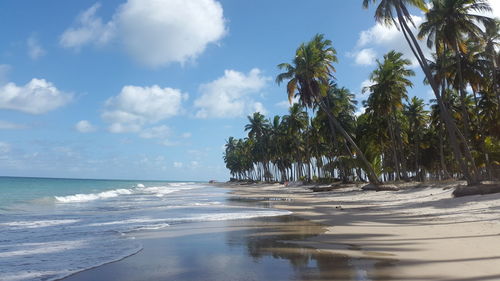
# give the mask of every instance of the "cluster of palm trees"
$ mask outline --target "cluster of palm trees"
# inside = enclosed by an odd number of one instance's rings
[[[230,138],[227,142],[224,160],[234,178],[273,181],[328,179],[339,178],[343,181],[367,180],[377,185],[384,181],[435,178],[463,178],[472,186],[483,180],[498,177],[500,157],[500,61],[499,50],[500,46],[499,21],[479,14],[491,10],[486,0],[433,0],[428,3],[422,0],[380,0],[375,13],[376,20],[389,25],[395,24],[403,34],[425,75],[425,81],[431,88],[435,96],[428,108],[422,99],[407,97],[407,89],[413,85],[409,78],[415,74],[410,68],[410,61],[397,52],[391,51],[384,56],[370,76],[372,85],[362,90],[369,95],[364,102],[365,113],[355,116],[356,104],[353,93],[336,85],[334,74],[337,57],[331,41],[318,34],[310,41],[299,46],[292,62],[278,65],[283,72],[276,78],[277,84],[286,81],[289,100],[298,97],[298,104],[291,106],[288,116],[275,116],[271,121],[258,112],[248,117],[250,123],[245,126],[249,138],[239,139]],[[426,20],[419,27],[419,34],[413,34],[410,26],[414,24],[406,5],[418,7],[425,12]],[[427,45],[434,53],[432,58],[425,57],[417,39],[427,39]],[[363,0],[363,4],[366,8],[377,0]]]

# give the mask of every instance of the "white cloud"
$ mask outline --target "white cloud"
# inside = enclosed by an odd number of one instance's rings
[[[377,56],[377,53],[371,48],[365,48],[354,54],[355,59],[355,63],[359,65],[365,65],[370,66],[375,64],[375,60]]]
[[[370,86],[374,85],[375,82],[373,80],[367,79],[361,82],[359,94],[356,95],[356,99],[360,100],[359,101],[368,99],[369,91],[365,91],[363,94],[363,90],[367,87],[371,87]]]
[[[371,56],[373,56],[377,53],[386,53],[391,50],[395,50],[404,54],[404,57],[412,60],[413,66],[418,66],[418,63],[406,41],[402,32],[398,31],[395,26],[387,26],[381,23],[377,23],[367,30],[361,32],[355,48],[351,53],[356,54],[355,59],[356,63],[361,64],[364,62],[368,62]],[[416,16],[413,15],[412,18],[417,28],[410,26],[415,36],[418,32],[418,26],[424,21],[424,17]],[[431,50],[427,48],[426,43],[421,41],[421,46],[423,51],[427,58],[431,58]]]
[[[4,142],[0,142],[0,153],[3,154],[9,153],[11,150],[11,145],[8,143]]]
[[[39,58],[44,55],[45,55],[46,51],[42,48],[37,39],[32,35],[27,39],[28,55],[29,55],[31,59],[35,60]]]
[[[118,8],[110,21],[106,23],[100,18],[95,15],[100,5],[96,4],[80,15],[77,20],[77,26],[67,29],[61,37],[60,42],[62,46],[77,49],[88,44],[106,44],[115,36],[130,56],[140,63],[152,67],[162,66],[174,62],[184,63],[195,59],[204,51],[209,44],[216,43],[227,33],[221,4],[214,0],[129,0]]]
[[[96,129],[89,121],[85,120],[81,120],[75,124],[75,129],[79,132],[83,133],[87,133],[94,132]]]
[[[60,38],[60,44],[64,47],[79,50],[82,46],[90,44],[99,45],[103,45],[109,42],[114,37],[115,33],[114,22],[103,23],[101,18],[96,17],[96,11],[100,8],[100,4],[96,3],[77,17],[75,27],[73,27],[66,29]]]
[[[366,79],[368,80],[365,80],[362,82],[360,88],[362,92],[364,88],[369,87],[375,84],[376,83],[372,80],[370,79]]]
[[[489,3],[492,9],[492,16],[500,19],[500,1],[496,0],[490,0]]]
[[[252,111],[254,112],[258,112],[264,115],[268,114],[267,113],[267,111],[264,106],[261,102],[256,102],[251,106],[253,106],[253,110]]]
[[[176,168],[182,168],[183,167],[183,163],[181,162],[173,162],[173,166]]]
[[[222,38],[226,32],[222,6],[219,2],[212,0],[192,0],[188,1],[182,0],[130,0],[121,6],[116,15],[117,20],[126,50],[139,62],[154,67],[163,65],[173,62],[183,63],[194,59],[203,52],[208,44],[216,42]]]
[[[163,88],[156,85],[150,87],[124,86],[120,94],[109,99],[105,102],[106,108],[101,117],[110,124],[109,130],[114,133],[137,132],[141,131],[142,127],[147,124],[153,124],[170,117],[180,114],[182,109],[182,101],[187,99],[187,95],[177,89],[167,88]]]
[[[25,129],[26,127],[25,125],[21,124],[14,123],[6,121],[0,120],[0,130],[10,130],[21,129]]]
[[[193,135],[189,132],[186,132],[182,134],[181,137],[184,138],[189,138]]]
[[[18,86],[13,83],[9,83],[1,87],[0,88],[0,109],[10,109],[32,114],[41,114],[53,110],[66,104],[72,100],[72,95],[67,93],[62,92],[55,87],[52,83],[42,79],[38,79],[34,78],[24,86]]]
[[[150,139],[155,138],[162,139],[166,139],[171,135],[171,131],[170,128],[164,125],[160,125],[162,126],[153,127],[142,130],[139,135],[141,138]]]
[[[355,113],[354,113],[356,117],[358,117],[363,114],[365,113],[366,109],[366,107],[362,106],[358,106],[358,107]]]
[[[256,110],[258,110],[264,113],[265,110],[262,104],[253,100],[252,95],[257,94],[265,87],[267,82],[270,78],[262,76],[261,71],[255,67],[247,74],[232,70],[226,70],[223,76],[209,83],[200,86],[201,96],[194,101],[194,106],[199,109],[195,116],[199,118],[207,118],[211,117],[220,118],[227,118],[243,116]]]

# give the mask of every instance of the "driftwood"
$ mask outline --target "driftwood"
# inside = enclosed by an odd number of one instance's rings
[[[369,191],[398,191],[399,189],[397,186],[389,184],[376,185],[372,184],[368,184],[364,186],[363,185],[362,190]]]
[[[500,184],[480,184],[482,185],[470,186],[459,186],[453,191],[453,195],[454,197],[458,197],[474,195],[482,195],[496,193],[500,193]]]

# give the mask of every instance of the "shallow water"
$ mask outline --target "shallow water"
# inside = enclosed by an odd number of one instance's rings
[[[143,249],[142,243],[134,238],[134,234],[140,231],[166,228],[175,225],[197,222],[240,219],[287,214],[289,212],[270,209],[227,204],[228,191],[205,184],[188,182],[151,182],[50,179],[0,178],[0,193],[3,199],[3,207],[0,216],[0,280],[10,281],[21,280],[54,280],[79,271],[121,259]]]
[[[240,280],[252,281],[269,280],[355,280],[359,281],[378,280],[389,280],[394,261],[389,259],[363,258],[355,258],[303,246],[299,242],[322,233],[325,229],[322,225],[298,218],[292,215],[241,220],[197,223],[177,226],[167,229],[140,233],[136,238],[144,244],[144,250],[137,254],[121,261],[79,273],[64,280],[67,281],[89,281],[120,280],[124,281],[141,280],[181,280],[190,281],[213,280],[227,281]]]

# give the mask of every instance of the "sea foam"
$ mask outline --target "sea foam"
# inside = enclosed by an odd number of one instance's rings
[[[57,202],[39,212],[26,210],[17,214],[0,216],[0,277],[1,281],[57,280],[73,273],[121,259],[142,250],[142,245],[132,237],[136,231],[152,231],[183,223],[243,219],[259,217],[286,215],[290,212],[277,210],[244,206],[227,205],[227,191],[206,185],[190,183],[139,184],[133,183],[130,188],[121,188],[91,193],[77,193],[72,195],[51,197]]]
[[[94,200],[101,199],[116,197],[120,195],[131,194],[133,193],[133,191],[129,189],[114,189],[116,190],[111,190],[98,193],[82,194],[78,194],[66,196],[55,196],[55,199],[60,202],[64,203],[79,202],[85,202]]]

